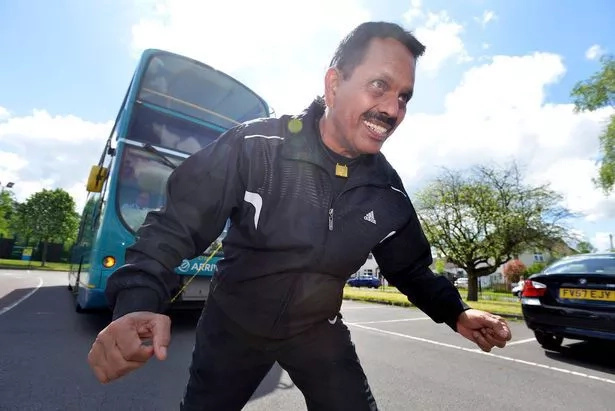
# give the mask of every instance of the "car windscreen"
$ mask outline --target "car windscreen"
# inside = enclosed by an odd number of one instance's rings
[[[583,274],[615,274],[615,256],[602,256],[600,257],[583,257],[568,259],[564,259],[556,262],[544,270],[544,273],[549,274],[567,274],[565,273],[576,274],[578,273]]]
[[[234,79],[208,66],[196,62],[190,59],[164,53],[153,56],[149,61],[138,94],[138,100],[211,123],[225,129],[230,128],[245,121],[268,116],[268,108],[258,95]]]

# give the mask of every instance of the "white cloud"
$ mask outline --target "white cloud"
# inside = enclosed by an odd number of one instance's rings
[[[605,52],[605,51],[600,45],[596,44],[588,48],[585,54],[585,57],[590,60],[595,60],[601,57]]]
[[[530,183],[550,183],[551,187],[564,195],[566,204],[572,211],[582,213],[590,221],[615,217],[615,198],[606,198],[593,185],[591,180],[596,174],[595,160],[599,149],[598,137],[611,111],[607,109],[589,113],[575,113],[571,104],[545,104],[546,87],[560,80],[565,72],[561,56],[548,53],[537,53],[526,56],[495,56],[490,63],[474,67],[467,71],[458,87],[446,97],[445,113],[437,115],[409,115],[384,148],[384,152],[411,188],[418,187],[437,172],[441,166],[462,169],[477,163],[502,164],[514,159],[526,166],[526,175]]]
[[[410,8],[403,14],[403,20],[409,25],[413,25],[414,21],[424,16],[422,9],[422,0],[411,0],[410,4],[411,4]]]
[[[24,167],[28,164],[27,160],[12,152],[8,152],[0,151],[0,182],[9,180],[11,179],[4,174],[10,174],[16,172]]]
[[[483,16],[473,18],[476,21],[484,27],[490,22],[495,20],[496,18],[497,20],[497,16],[494,11],[489,10],[485,10],[482,15]]]
[[[17,138],[24,135],[29,140],[38,140],[38,144],[52,145],[59,142],[70,144],[80,144],[88,141],[97,139],[103,131],[110,131],[107,124],[96,124],[87,122],[73,115],[59,116],[53,116],[45,110],[34,109],[32,115],[21,117],[10,117],[0,124],[0,136],[6,136],[9,138]]]
[[[0,107],[0,120],[2,120],[8,118],[10,115],[9,111],[5,108],[1,106]]]
[[[435,13],[430,11],[426,13],[422,11],[420,2],[412,4],[411,8],[403,15],[404,20],[407,25],[417,20],[422,20],[421,25],[416,28],[414,32],[419,41],[426,45],[426,50],[425,54],[421,59],[418,70],[426,72],[431,76],[435,75],[442,66],[447,62],[452,59],[459,63],[472,60],[467,51],[461,38],[464,28],[461,24],[450,18],[446,11],[442,11]]]
[[[24,158],[14,153],[6,151],[2,151],[0,148],[0,186],[5,187],[9,182],[15,183],[18,179],[19,171],[28,165],[28,161]]]
[[[306,107],[314,96],[322,91],[321,79],[339,41],[355,26],[370,19],[370,13],[356,0],[341,0],[332,2],[324,0],[290,4],[283,0],[268,0],[242,3],[239,11],[236,2],[201,2],[181,0],[166,0],[152,7],[150,2],[145,2],[147,14],[132,29],[132,45],[136,53],[150,46],[161,48],[187,55],[211,65],[236,77],[264,96],[278,112],[298,111]]]
[[[72,191],[79,208],[83,206],[85,195],[85,182],[91,165],[97,162],[112,126],[112,122],[102,123],[92,123],[71,115],[52,115],[44,110],[34,110],[31,115],[20,117],[10,117],[0,122],[0,181],[12,181],[16,184],[12,189],[19,201],[23,201],[36,192],[44,188],[63,188],[80,186],[81,190]]]
[[[604,232],[598,232],[590,239],[590,243],[595,247],[596,247],[599,252],[603,252],[611,250],[611,244],[610,233]]]

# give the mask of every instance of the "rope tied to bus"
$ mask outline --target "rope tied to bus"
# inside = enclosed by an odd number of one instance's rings
[[[192,281],[207,264],[218,252],[222,246],[222,242],[219,242],[217,247],[216,248],[209,256],[205,261],[203,264],[201,264],[197,270],[188,280],[182,287],[175,295],[175,296],[171,298],[170,302],[173,303],[184,291]]]

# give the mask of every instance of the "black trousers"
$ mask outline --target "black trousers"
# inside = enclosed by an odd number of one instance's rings
[[[285,370],[304,396],[308,410],[357,411],[366,410],[373,411],[378,409],[358,358],[348,330],[341,320],[341,316],[314,326],[310,330],[284,341],[259,339],[244,333],[231,323],[210,298],[198,323],[189,379],[180,407],[181,411],[235,411],[243,408],[276,361]]]

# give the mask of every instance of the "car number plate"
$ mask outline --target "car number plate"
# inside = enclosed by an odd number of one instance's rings
[[[571,299],[591,300],[602,301],[615,301],[615,290],[606,290],[584,289],[560,288],[559,293],[560,298]]]

